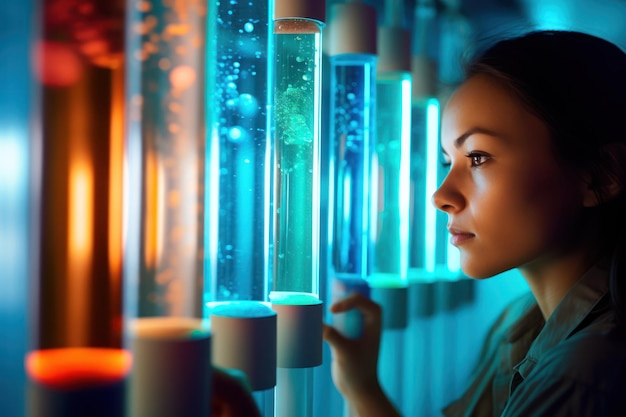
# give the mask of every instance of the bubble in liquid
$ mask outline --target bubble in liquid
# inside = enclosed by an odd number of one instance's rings
[[[350,100],[354,100],[355,98],[355,94],[353,93],[348,93],[347,95],[347,99]]]
[[[258,102],[255,97],[249,94],[245,93],[239,96],[239,111],[241,115],[247,117],[251,117],[255,116],[258,110]]]
[[[170,73],[169,78],[171,83],[173,87],[180,90],[184,90],[188,88],[193,85],[196,79],[196,73],[194,68],[185,65],[181,65],[174,68]]]
[[[299,56],[298,56],[294,59],[296,59],[296,62],[303,62],[304,60],[304,58]]]
[[[230,128],[228,132],[228,139],[232,142],[239,142],[243,140],[245,135],[245,131],[239,126],[235,126],[231,128]]]
[[[302,77],[303,80],[305,81],[309,81],[311,78],[309,74],[304,74]]]
[[[244,24],[244,30],[248,33],[249,33],[253,32],[254,28],[254,25],[250,22],[248,22]]]

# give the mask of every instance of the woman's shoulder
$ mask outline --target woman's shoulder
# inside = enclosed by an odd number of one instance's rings
[[[616,326],[605,326],[597,328],[592,328],[579,332],[564,340],[548,351],[537,366],[541,368],[547,368],[548,374],[552,375],[557,378],[561,377],[587,384],[593,384],[596,389],[614,391],[616,383],[626,390],[626,332]]]
[[[600,416],[626,416],[626,400],[623,395],[626,390],[626,340],[616,329],[607,331],[598,331],[580,332],[562,341],[545,353],[531,372],[517,387],[509,400],[503,415],[508,417],[529,416]]]

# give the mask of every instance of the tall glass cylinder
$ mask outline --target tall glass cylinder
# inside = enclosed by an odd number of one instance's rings
[[[212,322],[223,321],[224,311],[229,311],[230,321],[247,324],[211,327],[215,336],[213,362],[216,366],[233,367],[247,374],[255,397],[263,415],[274,415],[275,355],[275,340],[265,349],[257,345],[255,350],[242,349],[237,357],[227,354],[229,340],[243,340],[249,336],[236,333],[265,327],[266,321],[259,319],[258,312],[264,310],[262,302],[268,300],[270,276],[271,209],[270,202],[272,181],[271,92],[273,63],[270,59],[273,41],[271,20],[273,16],[273,1],[255,0],[247,2],[209,2],[209,37],[207,82],[209,137],[206,166],[207,190],[206,199],[205,235],[207,283],[205,297]],[[259,368],[271,373],[264,378],[258,378]],[[273,356],[274,367],[262,367],[263,363],[272,363]],[[274,352],[269,359],[260,352]],[[272,335],[267,335],[264,343],[270,343]],[[224,335],[215,334],[217,330],[228,333]],[[255,309],[251,305],[255,300],[258,304]],[[272,312],[275,334],[275,313]],[[251,356],[244,358],[243,352]]]
[[[376,32],[370,29],[376,26],[376,12],[374,8],[361,3],[332,4],[330,11],[328,47],[330,58],[330,112],[332,153],[330,167],[330,183],[331,219],[332,229],[330,279],[336,281],[332,286],[333,291],[346,288],[367,287],[365,279],[368,273],[370,245],[369,236],[370,204],[370,184],[373,136],[375,132],[376,78]],[[356,329],[340,329],[349,334],[358,334],[360,326],[358,312],[348,312],[354,317],[346,321],[342,316],[338,323],[352,323]],[[338,298],[347,294],[333,294],[332,298]]]
[[[320,149],[322,28],[325,17],[325,2],[311,2],[282,0],[275,3],[274,42],[275,80],[274,87],[275,147],[274,196],[273,279],[270,299],[277,314],[278,357],[277,362],[276,416],[310,416],[313,412],[313,368],[322,364],[322,307],[319,295],[320,166],[319,155]]]
[[[36,123],[33,144],[38,147],[36,158],[38,188],[34,191],[41,202],[36,213],[39,239],[35,251],[38,258],[34,288],[37,311],[33,349],[26,358],[26,368],[30,381],[29,413],[33,415],[122,415],[124,408],[124,382],[130,366],[130,354],[122,349],[122,312],[123,178],[124,75],[124,37],[125,3],[121,1],[66,2],[58,0],[46,0],[41,3],[42,32],[40,40],[34,48],[35,77],[41,87],[40,105],[41,119]]]
[[[331,157],[329,165],[330,245],[331,258],[328,277],[331,281],[330,300],[338,300],[353,292],[369,295],[369,288],[366,280],[369,266],[370,243],[369,239],[371,159],[375,125],[376,85],[376,32],[371,29],[376,26],[376,12],[374,8],[362,3],[353,2],[330,5],[327,46],[330,57],[330,137]],[[333,325],[347,337],[359,337],[362,330],[362,317],[358,311],[352,310],[333,316]],[[354,413],[344,401],[344,416]]]
[[[376,86],[377,91],[376,138],[374,148],[373,218],[371,234],[374,242],[372,269],[369,279],[373,298],[382,305],[384,322],[380,349],[379,372],[382,386],[398,409],[403,409],[405,386],[404,362],[398,359],[403,355],[408,317],[408,270],[409,182],[411,106],[410,36],[402,21],[404,7],[401,1],[386,1],[385,6],[385,20],[378,30],[378,41],[379,61]]]
[[[0,273],[3,289],[0,293],[0,338],[3,342],[0,355],[2,410],[9,416],[24,416],[26,403],[24,388],[26,380],[23,359],[27,351],[31,334],[29,323],[37,305],[30,302],[31,274],[36,273],[34,266],[37,257],[32,248],[36,241],[36,224],[32,223],[30,212],[38,207],[39,198],[35,197],[38,180],[38,161],[35,157],[38,142],[32,134],[38,119],[35,96],[39,89],[33,78],[31,63],[31,52],[39,35],[40,25],[35,13],[39,2],[33,1],[3,3],[3,12],[0,18],[3,40],[0,44],[0,54],[5,62],[0,67],[0,82],[3,90],[0,96],[0,241],[3,247],[0,253]]]
[[[203,322],[203,269],[205,126],[205,74],[206,4],[200,1],[178,2],[154,2],[135,0],[129,2],[128,35],[128,133],[129,187],[127,252],[129,261],[125,273],[129,341],[134,357],[132,384],[130,391],[131,415],[154,417],[164,415],[206,416],[209,412],[210,354],[210,335]]]

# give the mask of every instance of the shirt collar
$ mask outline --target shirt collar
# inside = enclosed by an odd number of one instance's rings
[[[531,345],[526,357],[516,368],[524,379],[531,372],[535,365],[545,353],[572,334],[575,330],[591,312],[596,305],[609,293],[609,273],[603,266],[595,265],[585,273],[577,283],[569,290],[548,319],[537,337]]]

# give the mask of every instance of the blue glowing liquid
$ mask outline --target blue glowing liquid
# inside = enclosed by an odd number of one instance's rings
[[[319,185],[319,145],[321,54],[321,29],[315,21],[303,20],[280,20],[275,23],[275,129],[274,236],[273,291],[296,291],[318,294]]]
[[[209,78],[208,87],[211,93],[207,110],[212,139],[208,150],[207,174],[210,182],[207,197],[208,232],[206,236],[212,283],[205,297],[205,301],[234,300],[265,300],[268,290],[269,188],[271,180],[271,169],[268,162],[270,140],[269,131],[268,106],[271,102],[268,86],[270,75],[268,52],[271,48],[270,24],[271,1],[251,1],[237,5],[231,1],[219,1],[212,5],[215,19],[210,26],[210,38],[213,42],[214,73]]]
[[[376,91],[375,80],[375,69],[376,57],[371,55],[354,55],[350,54],[331,57],[331,90],[333,94],[331,103],[333,160],[334,171],[333,186],[334,190],[332,260],[335,273],[342,275],[348,274],[358,277],[364,277],[367,272],[370,170],[371,158],[371,149],[370,145],[374,128],[374,108]]]
[[[141,224],[141,263],[139,297],[139,316],[198,316],[202,315],[203,247],[203,212],[205,138],[204,117],[204,46],[205,12],[199,4],[191,3],[180,6],[153,3],[150,12],[133,8],[128,45],[129,85],[130,134],[129,147],[141,148],[141,188],[131,190],[141,196],[140,218],[131,220]],[[177,36],[167,36],[182,27],[186,31]]]
[[[400,281],[406,280],[408,267],[408,248],[409,178],[410,126],[410,105],[411,83],[409,74],[400,72],[379,76],[377,83],[377,134],[374,150],[375,160],[373,166],[375,182],[373,186],[373,221],[371,233],[375,245],[371,278],[387,281],[394,276]]]
[[[418,270],[427,268],[427,255],[429,251],[425,246],[430,245],[434,248],[434,239],[434,235],[429,238],[426,232],[426,219],[427,205],[431,203],[427,195],[427,166],[426,162],[427,156],[427,117],[425,105],[415,104],[412,109],[412,124],[410,170],[411,196],[409,246],[409,268]]]

